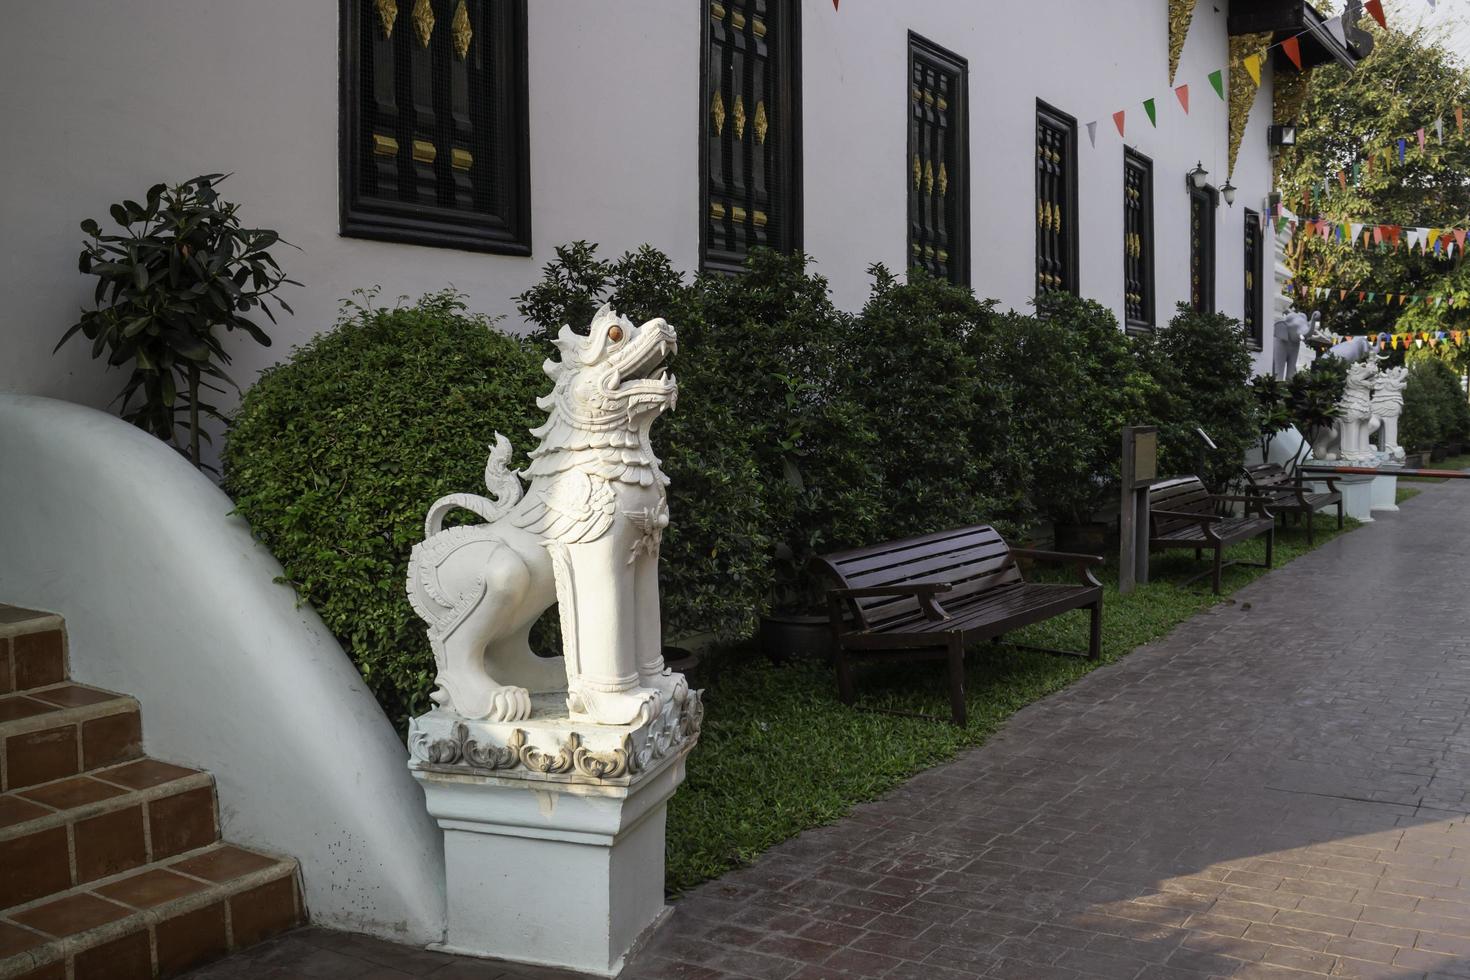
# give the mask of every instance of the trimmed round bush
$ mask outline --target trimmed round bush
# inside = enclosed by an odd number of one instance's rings
[[[357,665],[370,688],[396,724],[427,708],[434,670],[423,622],[412,612],[403,590],[411,546],[422,540],[424,515],[435,498],[451,492],[484,492],[484,467],[493,431],[503,432],[522,455],[533,443],[527,431],[543,419],[533,400],[547,388],[540,348],[495,329],[492,320],[470,314],[457,294],[448,290],[392,310],[348,303],[337,327],[294,351],[289,360],[265,371],[246,394],[231,423],[223,455],[225,488],[255,533],[284,566],[285,577],[319,613]]]

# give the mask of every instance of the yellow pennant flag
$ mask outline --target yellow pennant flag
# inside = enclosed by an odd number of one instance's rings
[[[1243,64],[1253,83],[1258,87],[1261,85],[1261,75],[1262,59],[1260,54],[1252,54],[1244,59]]]

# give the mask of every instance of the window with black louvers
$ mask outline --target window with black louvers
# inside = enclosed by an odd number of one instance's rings
[[[1193,310],[1203,313],[1212,312],[1215,305],[1215,214],[1216,203],[1213,190],[1206,188],[1190,188],[1190,304]]]
[[[1036,239],[1036,291],[1038,295],[1053,291],[1077,292],[1076,119],[1038,102],[1036,140],[1037,232]]]
[[[525,0],[343,0],[342,234],[514,254],[530,254]]]
[[[1138,329],[1151,329],[1154,324],[1154,276],[1152,164],[1150,160],[1130,148],[1125,148],[1123,200],[1124,220],[1124,296],[1125,320],[1128,327]]]
[[[909,37],[908,145],[910,165],[907,177],[909,244],[909,264],[956,283],[969,283],[969,244],[967,98],[968,69],[966,60],[912,33]]]
[[[1264,294],[1262,288],[1262,264],[1263,248],[1261,215],[1257,212],[1246,208],[1244,215],[1244,285],[1243,323],[1245,333],[1253,348],[1259,350],[1263,348]]]
[[[787,252],[801,247],[799,89],[797,85],[799,49],[799,0],[701,0],[705,7],[703,67],[701,256],[703,268],[737,271],[751,248],[761,246]]]

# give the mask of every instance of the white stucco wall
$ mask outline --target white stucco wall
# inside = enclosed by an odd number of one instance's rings
[[[276,228],[304,250],[282,254],[291,274],[307,285],[288,294],[297,316],[283,318],[270,350],[239,340],[234,374],[241,383],[334,320],[340,297],[377,283],[387,298],[454,285],[467,292],[475,310],[514,315],[510,296],[534,282],[555,245],[580,238],[600,242],[606,255],[649,241],[689,269],[697,263],[700,3],[689,0],[531,0],[529,28],[533,257],[518,258],[343,238],[337,234],[338,4],[332,0],[50,0],[8,6],[0,48],[0,175],[0,388],[105,405],[122,381],[89,359],[87,344],[75,341],[54,357],[50,349],[91,292],[74,265],[81,238],[76,222],[158,181],[232,170],[226,191],[252,223]],[[1178,76],[1192,85],[1192,114],[1183,116],[1166,81],[1166,0],[927,0],[923,3],[851,2],[835,12],[829,0],[805,0],[803,14],[805,242],[844,307],[858,307],[867,293],[867,264],[905,265],[906,33],[911,29],[969,59],[971,75],[973,285],[978,293],[1020,307],[1033,284],[1034,108],[1038,96],[1080,120],[1099,120],[1097,149],[1080,134],[1081,292],[1121,310],[1121,146],[1109,117],[1118,107],[1128,110],[1128,141],[1154,160],[1158,312],[1165,319],[1187,286],[1185,173],[1199,158],[1217,181],[1225,175],[1226,113],[1204,76],[1226,63],[1225,2],[1198,6]],[[1269,79],[1260,92],[1233,182],[1242,189],[1235,207],[1218,209],[1217,306],[1241,314],[1242,210],[1259,206],[1268,189]],[[1160,127],[1149,128],[1140,102],[1151,95],[1158,100]]]
[[[314,611],[297,605],[294,591],[275,582],[281,567],[253,538],[225,495],[173,451],[140,430],[104,413],[58,400],[0,393],[0,594],[5,601],[61,614],[67,623],[71,675],[82,682],[133,695],[141,704],[145,752],[154,757],[210,770],[217,780],[222,829],[227,839],[299,859],[309,914],[319,924],[425,944],[443,939],[444,901],[442,839],[407,768],[407,750],[350,662]]]

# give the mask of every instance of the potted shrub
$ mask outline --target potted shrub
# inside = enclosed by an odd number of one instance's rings
[[[269,251],[282,241],[275,231],[243,227],[235,204],[223,201],[215,188],[225,175],[209,174],[170,187],[159,183],[148,189],[141,204],[131,199],[111,206],[110,213],[122,233],[105,235],[97,220],[85,219],[80,227],[90,237],[79,257],[80,272],[96,276],[95,305],[64,333],[57,350],[78,332],[92,342],[93,357],[106,353],[109,367],[130,366],[130,375],[117,399],[122,417],[181,450],[197,468],[201,466],[202,416],[224,421],[216,407],[204,399],[203,391],[222,391],[213,381],[234,384],[221,367],[231,361],[217,330],[242,330],[263,346],[271,341],[250,315],[258,310],[274,322],[271,303],[290,313],[290,307],[274,293],[284,284],[300,284],[286,277]],[[178,443],[180,428],[184,430],[184,445]]]
[[[1305,459],[1313,442],[1335,423],[1341,413],[1340,404],[1345,387],[1348,365],[1339,358],[1324,355],[1315,359],[1307,368],[1294,374],[1287,385],[1286,400],[1286,413],[1288,421],[1303,436],[1303,441],[1287,469],[1294,471]]]
[[[1149,413],[1159,427],[1160,448],[1159,471],[1161,476],[1196,474],[1213,490],[1220,490],[1238,478],[1246,449],[1259,440],[1258,406],[1249,381],[1253,363],[1248,341],[1238,321],[1219,313],[1197,313],[1182,303],[1168,327],[1136,339],[1135,348],[1141,364],[1151,380]],[[1203,430],[1217,447],[1210,452],[1195,430]]]
[[[1288,384],[1270,374],[1261,374],[1252,378],[1250,385],[1257,407],[1257,433],[1262,463],[1269,460],[1270,447],[1276,435],[1290,427],[1292,422],[1288,409]]]
[[[1105,550],[1106,523],[1097,520],[1098,511],[1115,500],[1119,475],[1119,433],[1123,426],[1143,421],[1150,381],[1141,371],[1111,311],[1092,301],[1058,293],[1037,298],[1035,317],[1013,313],[1000,317],[993,335],[984,339],[1014,389],[1010,407],[1010,433],[1028,474],[1026,485],[1038,515],[1051,522],[1057,549],[1099,554]]]

